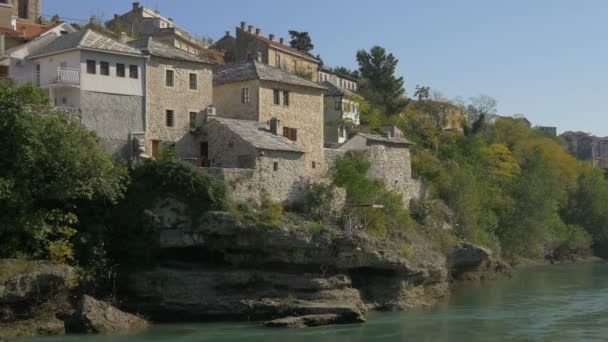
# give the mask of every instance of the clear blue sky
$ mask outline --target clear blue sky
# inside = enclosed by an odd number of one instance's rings
[[[327,65],[356,68],[355,52],[359,49],[367,49],[374,45],[382,45],[399,59],[398,74],[405,77],[408,96],[412,95],[417,84],[426,85],[441,92],[448,98],[459,96],[466,98],[485,93],[497,99],[499,114],[524,113],[534,124],[558,126],[558,131],[580,130],[608,136],[608,0],[518,0],[504,1],[470,0],[366,1],[310,0],[291,5],[291,1],[259,0],[202,1],[198,0],[141,0],[143,4],[175,19],[177,24],[193,33],[204,34],[217,39],[243,21],[261,28],[263,34],[274,33],[278,36],[286,36],[289,29],[309,32],[315,45],[314,52],[320,54]],[[131,0],[42,0],[44,15],[58,14],[67,18],[85,19],[94,14],[107,18],[131,9]]]

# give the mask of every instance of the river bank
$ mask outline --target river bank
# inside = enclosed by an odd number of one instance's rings
[[[240,341],[301,342],[314,340],[320,342],[419,341],[440,342],[513,341],[603,341],[608,333],[605,318],[608,313],[608,291],[608,263],[592,263],[535,266],[516,270],[511,278],[483,282],[456,290],[449,300],[442,300],[432,307],[413,309],[401,312],[376,312],[368,314],[367,323],[292,330],[263,328],[256,323],[240,322],[192,323],[154,325],[150,329],[132,335],[107,337],[85,336],[68,336],[51,338],[38,338],[26,342],[102,342],[141,342],[153,339],[160,342],[178,341],[183,342],[229,342]]]
[[[458,282],[469,282],[507,274],[509,269],[487,249],[464,242],[455,243],[443,254],[434,251],[424,239],[412,240],[411,254],[404,254],[395,243],[362,234],[346,237],[337,230],[326,230],[311,235],[309,227],[301,227],[292,222],[281,227],[271,227],[238,221],[228,213],[210,213],[199,224],[167,225],[159,230],[160,247],[163,251],[163,258],[152,265],[121,270],[116,283],[116,305],[121,309],[160,323],[227,320],[266,321],[268,326],[300,327],[340,323],[364,322],[367,313],[374,311],[397,311],[430,306],[449,295],[450,286]],[[40,334],[60,334],[82,298],[82,289],[71,285],[74,281],[73,276],[59,276],[60,281],[49,284],[43,297],[35,290],[22,292],[22,289],[38,289],[43,282],[57,276],[57,272],[25,267],[6,276],[0,292],[0,304],[4,312],[0,331],[22,325],[22,333],[15,337]],[[46,320],[54,322],[53,329],[39,329]],[[19,300],[7,301],[19,293]],[[38,324],[25,324],[37,318]],[[5,333],[4,338],[16,338]],[[168,214],[177,212],[167,208]],[[70,303],[65,308],[59,303]]]

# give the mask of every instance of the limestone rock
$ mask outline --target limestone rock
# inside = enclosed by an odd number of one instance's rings
[[[449,269],[451,270],[452,274],[457,274],[476,269],[478,267],[487,262],[490,262],[492,257],[492,253],[489,249],[469,243],[460,243],[453,246],[447,257]]]
[[[265,322],[262,324],[267,327],[276,327],[297,328],[314,327],[328,325],[340,324],[363,323],[365,320],[362,315],[358,315],[345,313],[340,314],[323,314],[300,316],[292,316]]]
[[[0,304],[12,304],[22,302],[45,300],[69,288],[74,284],[75,274],[75,270],[71,267],[67,265],[55,264],[48,262],[31,262],[26,271],[9,276],[4,282],[0,282]]]
[[[126,332],[145,328],[148,324],[145,320],[134,315],[120,311],[120,310],[104,302],[99,301],[89,296],[85,295],[80,302],[76,312],[73,317],[66,322],[66,329],[68,333],[85,333],[104,334]]]

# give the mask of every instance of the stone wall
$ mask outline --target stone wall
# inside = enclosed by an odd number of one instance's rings
[[[213,87],[213,103],[217,111],[217,116],[234,119],[251,120],[259,120],[259,80],[249,80],[246,81],[217,85]],[[242,103],[241,98],[243,88],[248,88],[250,100],[249,103]]]
[[[153,140],[175,142],[177,156],[187,158],[197,158],[200,153],[199,149],[200,137],[191,133],[190,118],[190,112],[200,113],[212,104],[213,95],[211,66],[206,64],[189,62],[152,56],[146,67],[146,109],[147,113],[146,120],[146,148],[147,154],[151,154]],[[174,70],[174,87],[167,87],[165,81],[165,70]],[[189,73],[196,73],[198,78],[196,91],[189,89]],[[174,110],[173,127],[167,127],[166,122],[166,110]]]
[[[268,51],[268,61],[264,62],[270,65],[281,68],[293,74],[300,72],[310,75],[310,80],[314,82],[318,82],[318,64],[308,60],[280,50],[271,47]],[[280,62],[280,67],[277,63],[277,56],[279,56]]]
[[[106,152],[122,158],[127,159],[131,157],[131,148],[129,145],[129,134],[131,133],[144,131],[143,105],[144,99],[140,96],[127,96],[85,91],[81,91],[80,104],[82,115],[81,123],[86,127],[96,132],[101,139],[102,146]]]
[[[266,122],[275,117],[281,120],[281,127],[297,128],[297,143],[304,147],[305,153],[305,167],[307,175],[311,176],[320,175],[326,172],[328,168],[324,165],[323,144],[323,131],[324,127],[323,116],[323,90],[319,89],[297,86],[281,83],[266,81],[262,81],[260,91],[260,112],[259,121]],[[281,105],[275,105],[273,91],[275,89],[290,91],[290,106],[283,106],[283,95],[281,92]]]
[[[40,18],[41,14],[41,0],[10,0],[8,1],[12,6],[12,15],[17,16],[21,19],[24,19],[30,21],[36,21]],[[24,11],[26,14],[26,16],[20,15]],[[20,9],[25,7],[25,10],[23,11]]]
[[[258,155],[257,149],[224,126],[214,120],[210,120],[208,129],[206,127],[206,138],[208,142],[209,150],[209,159],[211,167],[212,166],[237,167],[239,158],[246,158],[254,162]],[[251,165],[253,168],[255,165]]]
[[[365,148],[366,156],[371,163],[371,167],[368,173],[369,177],[383,180],[387,189],[401,194],[406,207],[409,207],[411,200],[420,198],[424,196],[426,191],[422,182],[412,178],[411,167],[411,158],[409,149],[397,146],[389,146],[379,143],[371,143]],[[336,160],[348,156],[349,151],[333,149],[325,149],[325,161],[328,167],[334,169]]]
[[[259,203],[264,195],[267,195],[270,200],[286,204],[290,204],[301,199],[306,192],[308,181],[302,170],[302,154],[292,152],[270,151],[265,151],[264,155],[257,158],[255,162],[257,168],[253,169],[223,168],[203,168],[210,174],[225,181],[232,199],[237,202],[248,202],[252,200]],[[274,163],[278,163],[278,169],[274,171]]]

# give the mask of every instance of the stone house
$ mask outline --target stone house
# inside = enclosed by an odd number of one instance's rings
[[[278,134],[301,146],[304,152],[302,169],[310,176],[322,174],[326,168],[324,164],[323,133],[323,95],[326,88],[277,68],[255,61],[247,61],[233,64],[221,66],[214,70],[213,85],[213,103],[217,110],[217,117],[244,120],[251,120],[265,124],[270,124],[271,120],[276,119]]]
[[[172,18],[168,18],[161,15],[160,12],[141,6],[139,2],[132,2],[132,10],[122,15],[115,14],[113,19],[105,23],[109,27],[113,27],[129,33],[140,39],[142,38],[153,37],[158,41],[189,53],[197,55],[207,48],[203,42],[193,36],[185,30],[177,26]]]
[[[409,206],[410,201],[421,197],[423,190],[422,183],[412,178],[410,147],[414,144],[404,138],[400,130],[393,126],[383,128],[387,133],[383,136],[379,135],[359,132],[346,142],[340,146],[338,150],[329,150],[328,157],[334,160],[345,152],[350,151],[364,151],[371,163],[371,167],[367,174],[371,177],[382,180],[388,190],[401,194],[405,206]],[[389,130],[393,132],[391,136]]]
[[[41,15],[41,0],[0,0],[0,7],[9,8],[10,10],[9,14],[13,17],[22,21],[39,22]]]
[[[77,117],[84,126],[97,132],[101,139],[102,147],[109,153],[127,159],[133,157],[132,142],[133,134],[144,132],[144,77],[146,56],[138,50],[113,39],[91,30],[74,32],[61,32],[57,35],[49,34],[39,38],[21,47],[11,55],[10,61],[9,76],[22,84],[28,82],[38,85],[48,93],[52,105]]]
[[[245,22],[241,22],[240,27],[236,27],[236,38],[229,35],[229,32],[210,47],[223,52],[225,56],[224,58],[226,62],[234,62],[249,61],[253,60],[285,70],[290,73],[304,77],[314,82],[318,82],[318,73],[320,61],[313,56],[293,48],[286,44],[284,38],[280,38],[277,40],[274,34],[264,37],[260,28],[255,28],[251,25],[247,26]]]
[[[161,145],[174,145],[178,158],[196,160],[201,157],[201,143],[200,134],[194,129],[196,120],[199,115],[212,105],[212,68],[214,62],[162,43],[155,38],[150,37],[139,40],[128,42],[129,46],[136,48],[148,56],[145,68],[145,109],[146,113],[145,128],[145,152],[155,158],[160,154]]]
[[[260,200],[265,196],[271,200],[286,203],[292,203],[300,199],[310,179],[305,167],[305,150],[301,145],[283,136],[279,130],[276,118],[269,125],[253,120],[230,119],[211,116],[207,116],[204,125],[204,134],[208,147],[208,161],[206,169],[209,173],[225,181],[231,190],[232,198],[238,201]]]

